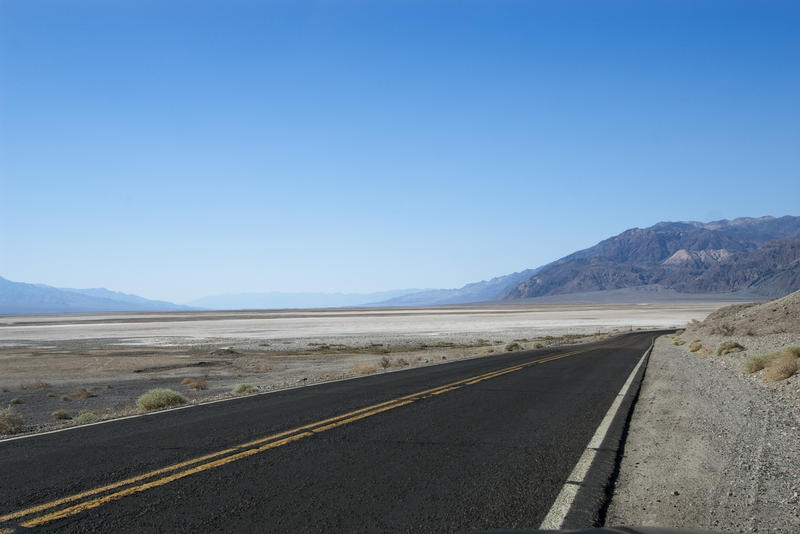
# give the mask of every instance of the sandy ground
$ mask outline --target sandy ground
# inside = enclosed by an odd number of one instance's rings
[[[710,529],[728,532],[798,533],[800,529],[800,422],[797,393],[800,389],[800,375],[778,382],[763,382],[763,372],[747,375],[742,373],[742,365],[748,355],[765,353],[793,344],[800,345],[800,335],[787,333],[736,338],[749,350],[720,357],[707,351],[689,352],[688,347],[697,334],[686,333],[675,338],[663,337],[656,342],[632,417],[619,475],[606,519],[606,525],[636,525]],[[716,348],[722,337],[704,336],[701,343],[706,347]],[[688,338],[684,345],[675,345],[676,339]]]
[[[193,402],[229,396],[234,386],[244,382],[266,391],[416,366],[439,364],[456,359],[486,356],[503,352],[507,344],[516,341],[524,348],[593,340],[607,333],[682,326],[694,319],[701,319],[725,303],[692,302],[688,303],[630,304],[609,306],[575,305],[328,310],[315,311],[203,312],[0,317],[0,409],[10,404],[24,419],[28,433],[68,423],[53,420],[52,412],[64,409],[71,417],[87,409],[103,419],[136,412],[135,399],[150,388],[165,387],[181,392]],[[206,388],[195,391],[181,382],[186,378],[203,379]]]

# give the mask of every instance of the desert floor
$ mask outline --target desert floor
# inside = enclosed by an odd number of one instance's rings
[[[726,304],[722,302],[674,302],[615,305],[570,305],[421,308],[201,312],[0,317],[0,408],[10,405],[24,418],[27,432],[70,423],[54,419],[52,413],[61,409],[71,416],[88,411],[103,419],[137,412],[136,398],[148,389],[163,387],[179,391],[192,402],[228,397],[233,387],[242,382],[267,391],[413,366],[439,364],[456,359],[487,356],[511,349],[527,349],[556,344],[576,343],[630,330],[681,327]]]

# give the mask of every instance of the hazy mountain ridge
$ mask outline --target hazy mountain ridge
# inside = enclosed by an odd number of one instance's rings
[[[685,293],[715,293],[745,291],[767,297],[782,296],[800,288],[800,217],[781,217],[743,218],[706,223],[692,222],[662,222],[648,228],[634,228],[547,265],[538,273],[511,290],[505,298],[514,299],[655,285]]]
[[[536,274],[542,268],[536,268],[497,277],[488,280],[467,284],[457,289],[431,289],[409,294],[381,302],[371,304],[377,306],[422,306],[456,304],[500,300],[504,298],[511,290],[525,280]]]
[[[62,289],[40,284],[32,284],[10,281],[0,276],[0,314],[42,314],[153,311],[174,311],[187,310],[191,308],[167,302],[151,300],[134,295],[110,291],[102,288],[86,289]]]
[[[189,301],[189,305],[210,309],[228,310],[241,309],[268,309],[301,308],[352,307],[368,305],[372,302],[400,297],[407,294],[421,291],[415,288],[414,289],[394,290],[370,293],[323,293],[277,292],[249,293],[212,295]]]

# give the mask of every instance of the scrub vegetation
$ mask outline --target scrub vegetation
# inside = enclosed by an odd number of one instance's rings
[[[238,395],[243,395],[252,394],[258,392],[257,388],[250,384],[243,383],[238,385],[232,390],[233,394]]]
[[[10,405],[9,407],[0,411],[0,434],[13,434],[19,432],[23,426],[23,419]]]
[[[147,411],[151,411],[184,405],[188,402],[188,399],[179,393],[169,389],[153,389],[141,395],[137,400],[136,403],[139,408]]]
[[[745,348],[737,342],[733,341],[725,341],[718,346],[717,353],[718,356],[723,356],[731,353],[740,352],[745,350]]]
[[[764,355],[754,356],[748,359],[745,363],[744,370],[748,373],[754,373],[764,369],[764,381],[777,381],[786,379],[794,375],[798,372],[798,359],[800,359],[800,347],[796,346],[790,346],[778,351]]]

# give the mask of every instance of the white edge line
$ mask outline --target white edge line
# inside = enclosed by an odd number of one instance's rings
[[[597,450],[605,438],[626,394],[630,388],[635,376],[653,347],[653,342],[649,349],[644,353],[624,384],[597,429],[555,500],[548,513],[538,528],[542,530],[560,530],[583,482],[597,454]]]

